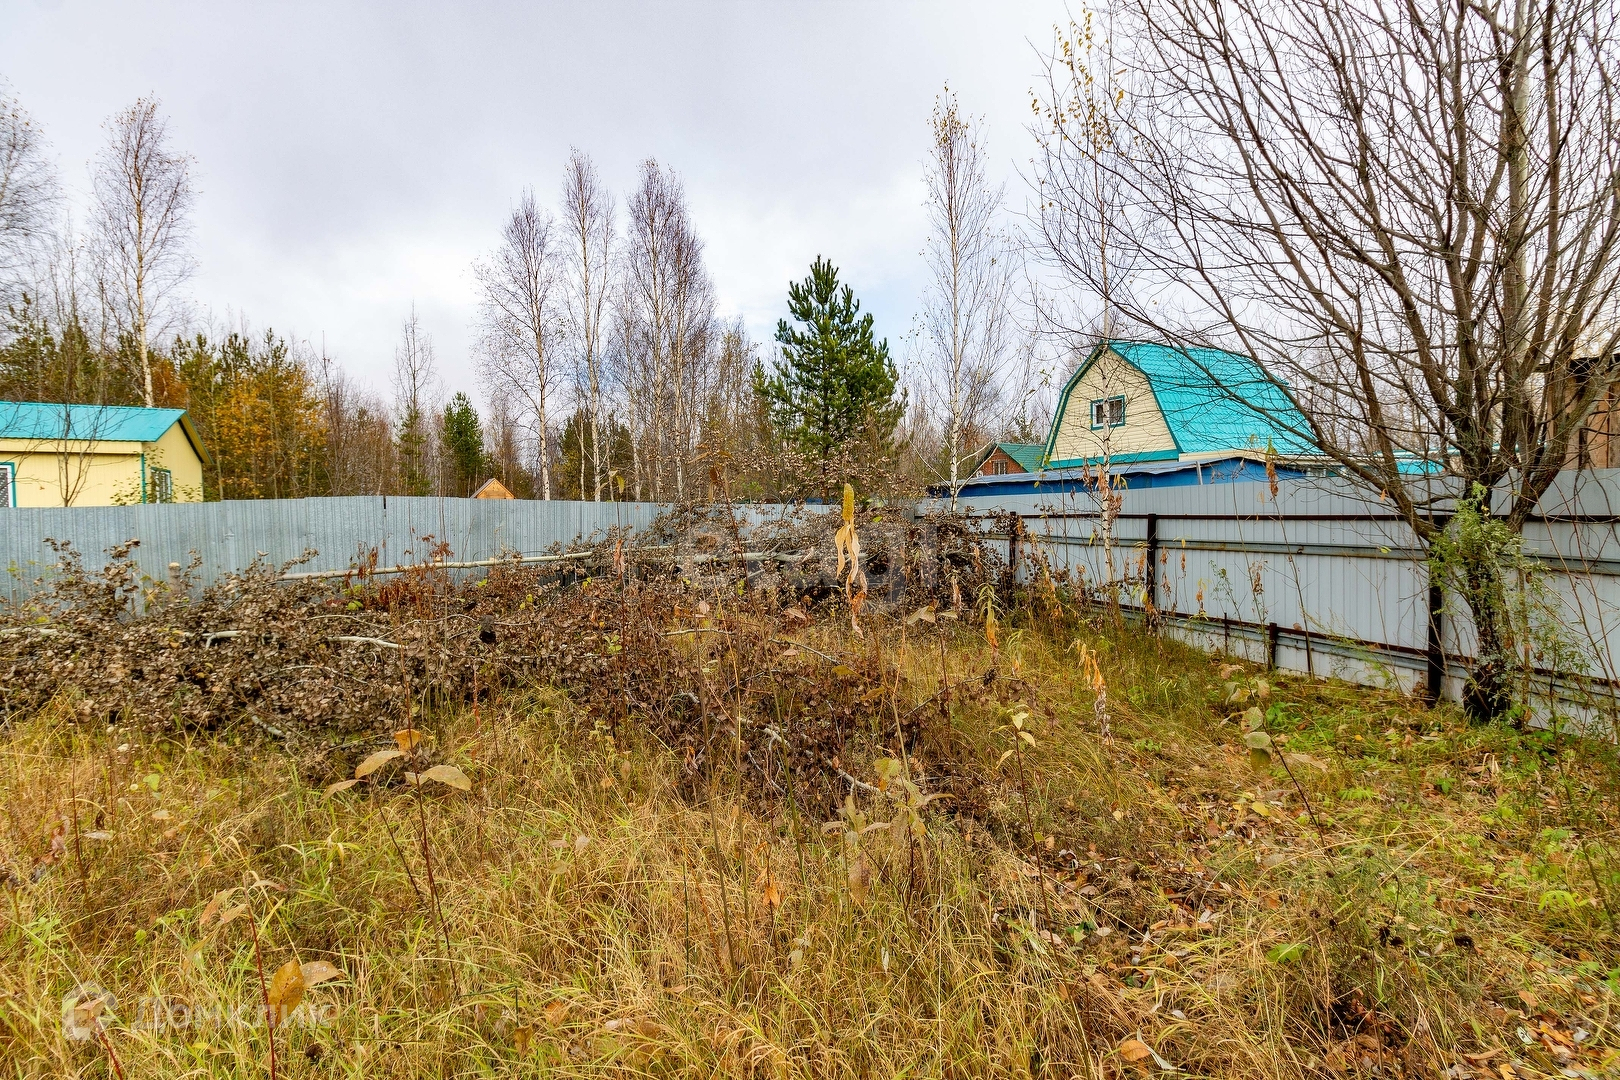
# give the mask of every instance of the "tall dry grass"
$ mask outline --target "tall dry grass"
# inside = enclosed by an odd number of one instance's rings
[[[1604,747],[1466,726],[1456,715],[1368,691],[1265,678],[1133,631],[1004,629],[993,647],[978,629],[942,621],[940,630],[869,620],[859,642],[836,620],[797,635],[828,662],[873,651],[932,726],[905,748],[878,719],[834,763],[851,798],[840,815],[763,762],[719,763],[700,776],[633,723],[614,736],[561,694],[541,688],[418,719],[429,755],[473,778],[471,791],[405,785],[397,761],[351,789],[325,795],[377,742],[298,761],[265,744],[84,728],[66,699],[5,731],[0,852],[11,872],[0,930],[0,1059],[11,1076],[263,1076],[269,1051],[248,919],[257,919],[266,965],[326,959],[346,976],[307,991],[304,1011],[278,1030],[280,1076],[556,1075],[897,1076],[1114,1076],[1163,1071],[1226,1077],[1597,1074],[1614,1066],[1616,937],[1610,920],[1615,762]],[[90,981],[117,995],[106,1045],[63,1037],[62,999]],[[1291,773],[1250,765],[1233,694],[1262,696]],[[1109,741],[1074,661],[1077,638],[1095,652],[1108,687]],[[142,998],[205,1017],[241,1009],[246,1023],[142,1023]],[[223,925],[210,899],[238,885],[251,909]],[[1020,782],[1007,720],[1020,705],[1030,714]],[[908,818],[902,780],[942,797]]]

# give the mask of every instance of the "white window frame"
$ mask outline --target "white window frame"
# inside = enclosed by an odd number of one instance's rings
[[[12,508],[16,506],[16,463],[8,461],[0,461],[0,508]]]
[[[1124,426],[1126,419],[1126,398],[1122,395],[1114,395],[1109,397],[1092,400],[1090,404],[1090,425],[1092,430],[1100,430],[1104,428],[1114,428]],[[1117,419],[1114,418],[1117,408]]]
[[[150,473],[151,501],[155,503],[173,503],[173,485],[172,470],[161,467],[152,467]]]

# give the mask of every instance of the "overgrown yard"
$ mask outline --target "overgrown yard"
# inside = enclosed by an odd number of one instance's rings
[[[0,965],[0,1053],[8,1076],[687,1075],[824,1076],[1559,1076],[1612,1074],[1620,1061],[1614,800],[1620,776],[1610,744],[1468,724],[1456,712],[1361,689],[1272,678],[1132,629],[1056,583],[1035,598],[994,590],[995,567],[941,556],[931,598],[860,612],[858,633],[841,594],[806,603],[800,578],[753,589],[624,571],[622,552],[583,584],[513,568],[480,585],[414,580],[299,589],[240,581],[212,600],[150,604],[98,649],[92,590],[9,653],[10,681],[33,680],[6,719],[0,856],[6,881]],[[162,679],[171,689],[109,708],[108,687]],[[269,686],[296,645],[303,699]],[[927,539],[887,553],[896,564],[949,546]],[[1270,736],[1269,761],[1245,744],[1254,727]]]

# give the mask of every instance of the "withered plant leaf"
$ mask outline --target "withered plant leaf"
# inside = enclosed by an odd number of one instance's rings
[[[778,881],[767,866],[761,872],[755,881],[755,886],[759,889],[762,902],[772,909],[779,908],[783,902],[784,894]]]
[[[409,753],[426,738],[423,732],[413,728],[408,728],[393,732],[393,737],[401,753]]]
[[[435,781],[462,791],[468,791],[471,787],[471,781],[460,769],[452,765],[440,764],[433,767],[420,774],[420,781]]]
[[[851,896],[857,903],[864,904],[869,893],[872,876],[872,869],[864,854],[859,853],[849,862],[848,880]]]
[[[302,964],[300,968],[305,988],[313,987],[330,980],[343,977],[344,973],[334,965],[326,961],[318,960]]]
[[[403,756],[403,751],[396,749],[389,749],[375,752],[367,757],[356,767],[354,775],[355,779],[362,779],[370,775],[387,763]]]
[[[1135,1063],[1144,1061],[1153,1056],[1152,1050],[1143,1042],[1134,1038],[1123,1040],[1118,1049],[1120,1056],[1129,1062]]]
[[[301,966],[296,960],[290,960],[277,969],[272,978],[267,993],[270,1008],[279,1020],[295,1009],[302,999],[306,986]]]
[[[337,782],[327,787],[324,792],[325,796],[329,797],[335,794],[349,789],[355,786],[360,780],[352,778]]]
[[[219,926],[223,927],[248,913],[249,909],[247,904],[239,904],[223,912],[219,918]]]
[[[211,920],[219,914],[222,904],[227,900],[237,891],[236,886],[224,889],[218,890],[212,897],[199,917],[199,927],[206,927]]]

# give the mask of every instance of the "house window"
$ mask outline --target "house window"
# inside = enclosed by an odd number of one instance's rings
[[[15,466],[12,462],[0,463],[0,508],[9,508],[16,506],[15,489]]]
[[[151,470],[150,484],[151,488],[150,501],[157,503],[172,503],[173,497],[172,472],[165,468],[155,468]]]
[[[1008,463],[1004,460],[991,461],[990,472],[991,475],[1008,475]]]
[[[1122,395],[1107,398],[1092,400],[1091,405],[1091,429],[1111,428],[1121,426],[1125,423],[1125,399]]]

